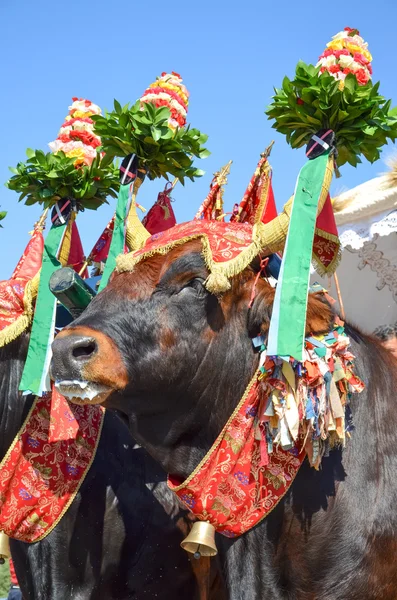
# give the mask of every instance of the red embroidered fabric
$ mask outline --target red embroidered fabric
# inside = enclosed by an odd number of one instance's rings
[[[236,214],[231,217],[231,222],[238,221],[242,223],[247,222],[253,225],[258,219],[264,223],[268,223],[278,216],[273,192],[271,179],[272,177],[271,170],[266,157],[262,157],[259,162],[241,201]],[[261,215],[257,214],[260,209]]]
[[[269,458],[266,468],[263,467],[261,453],[262,435],[257,433],[255,422],[259,408],[258,380],[256,374],[239,405],[208,454],[193,474],[183,484],[169,477],[168,485],[199,520],[210,522],[218,532],[228,537],[239,536],[253,527],[264,518],[277,504],[289,489],[300,467],[305,455],[297,446],[290,452],[275,448]]]
[[[28,315],[32,309],[30,303],[30,299],[26,297],[26,286],[39,271],[41,267],[44,244],[44,240],[41,230],[35,230],[10,279],[8,280],[0,281],[0,332],[2,332],[3,343],[6,338],[6,331],[10,325],[14,325],[19,318]]]
[[[93,461],[99,440],[104,416],[104,409],[99,406],[79,406],[70,404],[54,390],[53,395],[49,394],[35,400],[32,409],[14,442],[0,465],[0,528],[10,537],[29,543],[42,539],[55,527],[73,500]]]

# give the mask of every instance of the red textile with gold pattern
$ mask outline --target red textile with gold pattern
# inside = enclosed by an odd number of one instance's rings
[[[261,221],[266,224],[278,216],[271,181],[272,176],[271,169],[266,157],[262,157],[259,162],[246,190],[238,208],[238,212],[231,217],[231,222],[237,221],[240,222],[247,222],[252,225],[256,222]]]
[[[29,300],[26,297],[26,286],[40,270],[42,262],[42,258],[44,246],[44,240],[41,230],[35,230],[10,279],[8,280],[0,281],[0,332],[6,330],[10,325],[14,325],[18,319],[32,310],[32,307],[27,305]]]
[[[330,196],[328,195],[322,210],[317,219],[313,245],[313,253],[316,258],[316,262],[323,266],[327,270],[332,269],[333,265],[338,262],[339,258],[340,243]]]
[[[44,538],[57,524],[73,500],[93,461],[99,440],[104,416],[104,409],[99,406],[80,406],[69,404],[64,398],[54,391],[52,399],[50,393],[36,400],[23,426],[0,465],[0,527],[9,537],[31,543]],[[59,441],[51,441],[51,437]]]
[[[131,254],[131,260],[138,262],[143,257],[152,253],[167,253],[170,247],[185,243],[190,240],[202,238],[206,240],[211,251],[212,258],[215,263],[223,263],[239,256],[243,249],[249,247],[252,243],[253,237],[253,230],[251,225],[244,223],[226,223],[221,221],[203,220],[198,220],[177,225],[171,229],[154,235],[148,238],[143,248]]]
[[[258,379],[255,375],[241,401],[208,454],[189,478],[179,486],[176,480],[169,477],[168,484],[170,488],[199,520],[210,522],[218,532],[228,537],[239,536],[253,527],[268,515],[275,507],[288,490],[300,467],[305,455],[294,448],[291,452],[275,448],[269,456],[267,467],[263,466],[261,455],[261,446],[264,442],[261,435],[256,435],[255,419],[259,409]]]
[[[210,190],[207,196],[201,205],[195,217],[195,220],[214,220],[219,218],[222,214],[222,206],[223,204],[221,195],[221,186],[216,181],[216,176],[211,184]]]

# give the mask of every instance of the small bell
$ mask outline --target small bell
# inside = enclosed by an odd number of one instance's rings
[[[0,564],[4,564],[5,560],[11,558],[10,548],[9,543],[9,539],[7,535],[2,531],[0,533]]]
[[[213,525],[207,522],[201,521],[196,521],[193,526],[188,536],[181,542],[181,547],[188,552],[193,554],[194,558],[198,559],[202,556],[207,557],[211,557],[217,555],[217,550],[215,542],[215,529]]]

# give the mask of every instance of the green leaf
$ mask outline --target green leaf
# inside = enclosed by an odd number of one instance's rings
[[[114,100],[114,108],[117,114],[120,115],[121,115],[122,111],[122,108],[119,102],[115,99]]]
[[[32,158],[35,157],[35,151],[30,148],[29,147],[26,151],[26,154],[28,158]]]
[[[209,150],[205,149],[204,149],[200,151],[198,156],[199,156],[200,159],[204,159],[210,156],[211,152]]]

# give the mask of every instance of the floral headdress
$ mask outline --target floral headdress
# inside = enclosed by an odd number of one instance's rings
[[[331,41],[327,44],[327,48],[319,58],[319,61],[316,66],[320,68],[320,73],[327,72],[332,75],[341,82],[341,90],[344,86],[344,80],[348,74],[353,74],[356,78],[359,85],[366,85],[371,78],[372,72],[371,62],[373,58],[368,50],[368,45],[359,34],[359,30],[346,27],[345,29],[334,36]]]
[[[69,108],[69,113],[60,129],[57,139],[49,144],[51,151],[55,153],[63,151],[66,156],[72,158],[76,158],[75,162],[75,166],[79,166],[83,164],[90,165],[97,155],[96,149],[101,145],[100,137],[94,133],[94,123],[91,116],[101,114],[101,109],[89,100],[73,97],[73,103]]]

